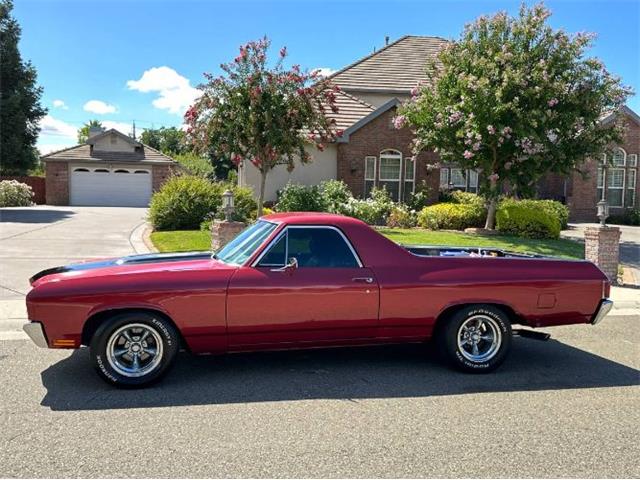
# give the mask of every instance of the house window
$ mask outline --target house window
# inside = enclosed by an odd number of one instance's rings
[[[379,185],[381,188],[385,188],[393,200],[399,201],[400,197],[400,185],[402,169],[402,155],[400,152],[393,150],[386,150],[380,153],[379,168]]]
[[[624,167],[625,165],[625,159],[626,155],[623,149],[619,148],[614,152],[612,159],[612,163],[614,167]]]
[[[611,168],[606,173],[606,177],[607,193],[606,197],[608,202],[611,207],[623,207],[623,198],[625,174],[625,170],[622,168]]]
[[[113,173],[120,174],[126,174],[131,173],[128,170],[124,169],[118,169]]]
[[[630,167],[637,167],[637,159],[638,155],[636,154],[628,154],[627,157],[627,166]]]
[[[478,172],[474,170],[467,170],[455,167],[442,167],[440,170],[440,189],[443,190],[450,189],[467,191],[477,193],[478,189]]]
[[[373,156],[366,156],[365,159],[365,178],[364,193],[365,197],[368,197],[371,191],[375,187],[377,157]]]
[[[637,170],[633,169],[629,169],[627,172],[626,186],[625,203],[624,203],[626,207],[631,207],[635,206],[636,179]]]
[[[440,189],[447,189],[449,186],[449,169],[447,168],[441,168],[440,171]]]
[[[603,200],[605,199],[604,194],[604,187],[603,189],[604,183],[605,172],[604,168],[598,168],[597,175],[597,196],[598,200]]]
[[[404,169],[403,198],[404,202],[408,202],[415,189],[415,159],[410,157],[411,158],[405,158]]]

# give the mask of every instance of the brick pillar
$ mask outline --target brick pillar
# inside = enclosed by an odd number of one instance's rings
[[[604,226],[606,227],[587,227],[585,230],[585,259],[595,263],[607,276],[612,283],[616,283],[618,274],[620,229],[616,227]]]
[[[225,245],[237,235],[241,231],[246,227],[246,223],[233,221],[229,222],[221,220],[214,220],[211,225],[212,246],[213,252]]]

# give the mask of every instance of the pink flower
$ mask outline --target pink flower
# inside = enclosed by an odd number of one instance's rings
[[[336,136],[338,137],[342,137],[344,134],[344,130],[337,130],[336,132]]]
[[[507,126],[505,126],[502,131],[503,136],[508,139],[511,137],[511,133],[512,131],[511,127]]]
[[[488,178],[491,183],[495,183],[499,179],[499,175],[495,172],[488,176]]]
[[[395,117],[394,116],[393,122],[394,126],[396,129],[400,129],[404,127],[406,123],[407,119],[404,115],[399,115]]]
[[[418,95],[419,91],[419,86],[415,86],[413,89],[412,87],[411,94],[414,98],[415,97]]]
[[[285,46],[281,48],[279,53],[281,58],[282,58],[286,57],[287,53],[287,47]]]
[[[468,150],[465,150],[463,154],[463,155],[465,159],[471,159],[474,155],[474,153]]]
[[[559,103],[558,99],[554,98],[553,98],[547,102],[549,107],[553,107]]]
[[[478,151],[480,149],[481,145],[481,143],[479,142],[477,142],[473,144],[472,148],[474,151]]]
[[[487,126],[487,130],[491,135],[495,134],[496,131],[494,126],[493,125],[489,125]]]

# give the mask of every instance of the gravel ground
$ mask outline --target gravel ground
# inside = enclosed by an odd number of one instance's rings
[[[87,351],[39,350],[26,340],[0,341],[0,477],[527,477],[640,477],[640,434],[640,335],[637,328],[640,317],[609,317],[598,327],[579,326],[550,329],[555,339],[545,342],[517,338],[507,363],[494,374],[476,376],[449,371],[425,347],[409,346],[230,355],[225,357],[193,357],[182,353],[174,370],[161,384],[146,390],[120,391],[103,384],[89,367]]]

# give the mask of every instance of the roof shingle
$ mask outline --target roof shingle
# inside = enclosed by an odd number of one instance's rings
[[[444,38],[423,36],[413,36],[407,35],[377,51],[340,70],[329,77],[332,81],[347,91],[378,91],[403,92],[407,93],[420,82],[427,82],[426,69],[427,61],[436,59],[437,53],[447,42]]]

